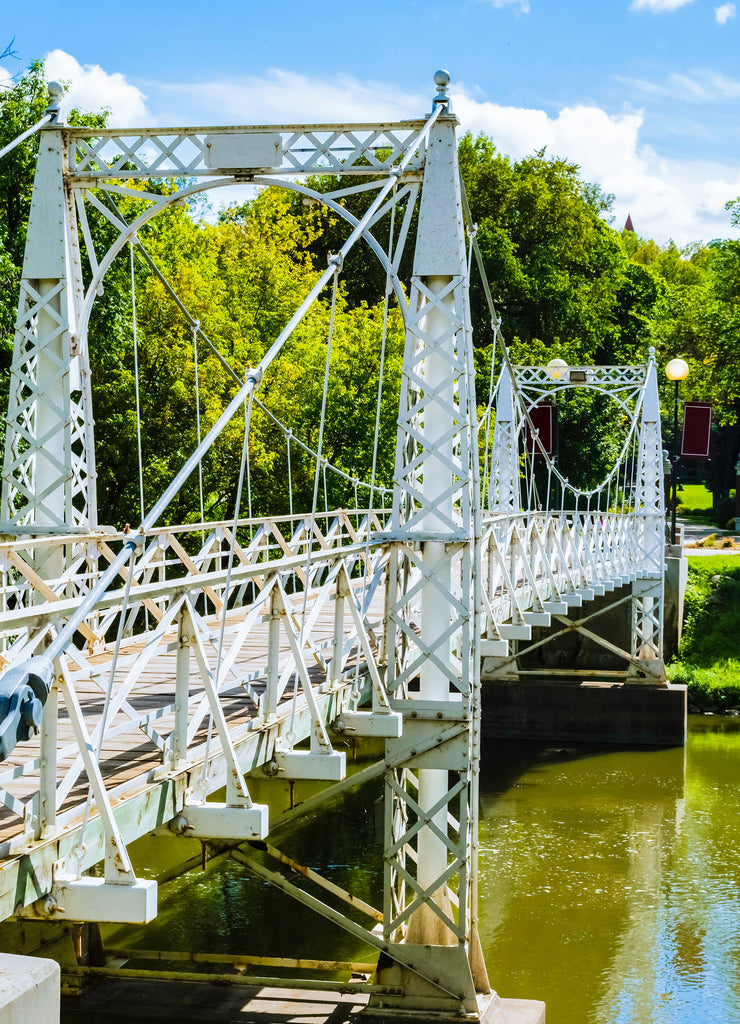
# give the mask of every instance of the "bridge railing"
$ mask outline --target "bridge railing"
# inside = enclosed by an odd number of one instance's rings
[[[337,548],[366,541],[368,532],[381,529],[387,514],[381,510],[339,510],[310,517],[301,515],[238,520],[234,534],[234,521],[200,523],[152,529],[137,539],[136,557],[118,572],[121,588],[131,576],[124,638],[143,631],[137,620],[142,610],[147,611],[146,622],[152,625],[162,618],[165,597],[152,595],[152,586],[176,580],[201,591],[200,608],[212,611],[221,608],[225,579],[219,579],[230,563],[238,568],[287,560],[313,560],[311,579],[322,573],[326,560],[314,558]],[[65,619],[133,535],[127,531],[60,537],[32,538],[0,544],[0,666],[5,669],[42,649],[47,632]],[[80,626],[77,645],[91,654],[101,652],[116,635],[120,603],[109,599]],[[243,602],[247,593],[259,588],[261,577],[241,582],[230,596],[230,603]],[[291,589],[303,589],[307,573],[296,565],[292,572]],[[41,560],[45,567],[59,565],[56,575],[42,577],[37,567]],[[211,573],[214,580],[204,580]]]
[[[0,776],[0,856],[79,821],[80,798],[90,780],[96,808],[167,773],[201,764],[201,798],[224,783],[212,759],[230,759],[229,749],[264,731],[258,762],[268,761],[274,749],[312,736],[326,746],[325,720],[364,695],[368,680],[382,702],[382,684],[369,652],[378,648],[386,554],[370,538],[386,526],[384,511],[342,510],[321,515],[238,521],[218,523],[152,530],[143,538],[119,576],[120,586],[107,592],[54,665],[54,681],[41,724],[41,735],[17,746]],[[19,664],[42,652],[99,573],[132,536],[122,533],[12,542],[0,546],[2,570],[0,625],[5,665]],[[59,577],[41,581],[33,560],[65,552],[70,561]],[[139,753],[140,766],[132,776],[117,755],[123,743]],[[15,839],[5,843],[13,819],[17,820]]]
[[[524,625],[527,612],[545,613],[548,603],[575,603],[603,592],[605,586],[622,585],[642,576],[645,571],[645,556],[640,544],[640,532],[635,525],[640,516],[634,513],[598,512],[533,513],[525,512],[487,516],[484,520],[482,538],[482,586],[484,598],[484,635],[494,638],[500,637],[500,624]]]

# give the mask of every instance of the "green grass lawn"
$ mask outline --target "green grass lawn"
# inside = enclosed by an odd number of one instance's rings
[[[683,487],[679,488],[677,494],[678,503],[688,512],[711,509],[713,500],[712,493],[702,484],[684,484]]]
[[[689,705],[704,710],[724,711],[732,708],[740,709],[740,556],[713,555],[689,557],[689,576],[686,593],[683,633],[677,659],[667,668],[670,682],[687,684]]]

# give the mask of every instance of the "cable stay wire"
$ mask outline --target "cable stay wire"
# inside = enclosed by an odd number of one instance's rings
[[[580,496],[591,498],[601,493],[619,473],[621,465],[626,461],[629,447],[636,437],[645,394],[644,384],[638,389],[636,405],[630,416],[630,429],[622,447],[618,458],[607,476],[597,487],[583,490],[574,486],[563,475],[546,450],[538,431],[533,424],[528,405],[516,376],[501,329],[501,319],[497,313],[485,272],[485,267],[463,182],[460,177],[463,210],[467,228],[472,237],[472,246],[481,279],[494,333],[493,345],[500,346],[502,358],[511,379],[512,388],[521,418],[527,425],[529,436],[525,454],[527,467],[533,463],[535,445],[539,450],[538,454],[544,457],[549,479],[552,475],[561,483],[561,503],[564,502],[564,494],[566,490],[575,496],[577,503]],[[478,426],[490,415],[495,396],[492,386],[486,411]],[[486,467],[489,461],[489,453],[486,447]],[[625,402],[620,400],[620,405],[627,411]],[[490,428],[487,426],[486,445]],[[532,443],[532,454],[527,450]],[[494,363],[492,358],[491,378]]]
[[[134,236],[131,242],[180,310],[192,332],[194,349],[196,396],[199,390],[197,337],[202,339],[231,378],[240,385],[244,382],[236,370],[223,355],[203,329],[199,320],[192,315],[138,236]],[[373,491],[385,497],[392,494],[392,489],[374,483],[374,466],[369,483],[327,461],[325,469],[341,477],[354,486],[369,489],[371,506]],[[314,460],[318,454],[305,443],[255,396],[255,405],[270,418],[286,438],[290,435],[291,440]],[[387,327],[387,302],[384,313],[380,370],[380,388],[382,383]],[[120,224],[128,226],[126,219],[113,199],[105,193]],[[199,463],[199,478],[201,505],[201,521],[204,521],[202,467]],[[200,404],[198,400],[196,406],[197,431],[198,443],[201,439]],[[391,213],[392,219],[395,213],[395,205]]]
[[[39,121],[19,135],[16,139],[9,143],[0,150],[0,160],[19,145],[46,125],[55,120],[57,115],[55,112],[47,112]]]

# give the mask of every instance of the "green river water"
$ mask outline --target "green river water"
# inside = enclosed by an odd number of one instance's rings
[[[481,780],[480,873],[481,938],[492,983],[502,996],[544,999],[548,1024],[721,1024],[740,1021],[740,718],[692,717],[686,750],[559,749],[526,744],[490,743],[485,753]],[[140,947],[296,956],[365,957],[344,935],[224,858],[161,887],[159,918],[127,941]],[[381,850],[374,831],[374,805],[380,787],[369,785],[309,820],[280,841],[283,848],[375,904],[382,905]]]

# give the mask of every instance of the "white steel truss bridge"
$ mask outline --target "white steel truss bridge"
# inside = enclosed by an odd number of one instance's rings
[[[442,72],[430,116],[396,124],[114,130],[65,127],[59,120],[57,89],[42,124],[16,333],[3,478],[0,556],[0,919],[147,922],[156,914],[156,883],[137,878],[128,850],[132,842],[158,828],[229,844],[266,839],[276,823],[249,792],[253,774],[325,781],[328,794],[373,775],[385,778],[384,902],[377,910],[312,874],[327,896],[320,899],[241,850],[232,856],[377,951],[378,969],[366,985],[371,1007],[505,1021],[506,1005],[490,987],[477,933],[477,786],[480,751],[481,663],[486,674],[517,680],[519,655],[537,628],[560,621],[589,634],[589,615],[574,621],[574,609],[613,590],[632,607],[632,647],[612,645],[628,682],[663,686],[662,637],[664,524],[660,428],[654,358],[634,367],[515,367],[510,364],[493,304],[494,346],[488,404],[476,398],[468,283],[480,260],[457,169],[454,117]],[[138,526],[117,531],[98,524],[88,343],[91,310],[118,253],[145,254],[145,227],[158,213],[198,192],[242,182],[290,189],[325,205],[346,222],[346,239],[256,367],[233,369],[233,397]],[[308,311],[325,290],[335,302],[344,259],[356,243],[367,245],[385,272],[386,315],[394,302],[405,334],[392,488],[343,473],[356,498],[353,509],[320,508],[327,475],[340,472],[321,451],[332,347],[329,328],[321,423],[313,447],[275,419],[290,458],[291,443],[313,467],[313,507],[276,516],[249,516],[249,436],[260,387]],[[617,402],[624,427],[622,449],[606,480],[589,492],[570,486],[536,434],[531,410],[568,388],[588,388]],[[244,431],[241,469],[233,516],[227,520],[166,526],[166,511],[228,424]],[[382,759],[349,781],[341,737],[382,739]],[[399,277],[405,245],[414,236],[413,272],[405,285]],[[194,337],[211,342],[164,280]],[[136,216],[125,218],[117,204],[123,196],[139,205]],[[149,178],[177,183],[165,194],[147,190]],[[335,176],[335,187],[318,192],[316,174]],[[347,901],[366,915],[365,925],[340,909]],[[379,397],[383,384],[385,325],[380,343]],[[107,226],[103,248],[93,228]]]

